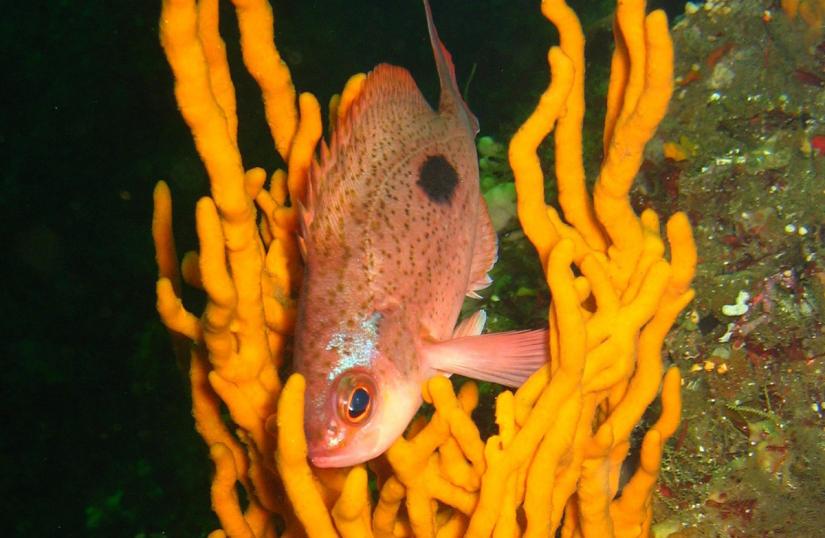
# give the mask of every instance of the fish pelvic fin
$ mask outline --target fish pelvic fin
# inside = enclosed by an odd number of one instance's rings
[[[431,9],[428,0],[423,0],[427,21],[428,31],[440,82],[439,111],[443,113],[451,113],[460,117],[464,120],[474,135],[479,132],[479,125],[478,121],[462,98],[458,86],[455,74],[455,70],[451,55],[439,38],[433,19]]]
[[[489,286],[493,282],[488,273],[497,261],[498,239],[490,217],[485,200],[482,195],[479,205],[478,221],[469,278],[469,284],[465,295],[475,298],[480,297],[476,292]]]
[[[424,344],[421,351],[425,360],[432,368],[447,373],[454,373],[480,380],[493,382],[512,387],[518,387],[533,373],[549,360],[548,330],[518,331],[487,334],[476,336],[467,336],[441,342]]]
[[[481,334],[486,323],[487,317],[485,310],[479,310],[474,313],[460,322],[453,332],[453,339],[468,336],[476,336]]]

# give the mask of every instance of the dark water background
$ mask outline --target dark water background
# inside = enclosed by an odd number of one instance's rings
[[[154,308],[155,268],[150,236],[151,192],[156,179],[170,181],[176,206],[176,232],[180,252],[195,248],[192,217],[195,199],[207,193],[205,177],[187,129],[176,110],[170,73],[157,38],[158,2],[9,2],[0,23],[3,62],[0,207],[3,234],[2,333],[2,419],[0,489],[7,536],[199,536],[216,526],[207,494],[211,467],[202,443],[193,430],[185,379],[177,367]],[[384,61],[408,67],[431,100],[435,95],[436,81],[420,3],[413,0],[359,2],[327,0],[310,2],[275,1],[277,42],[300,90],[313,91],[324,104],[352,74]],[[442,37],[455,58],[460,84],[464,86],[474,63],[477,67],[468,91],[470,105],[481,121],[482,131],[505,141],[529,110],[547,80],[544,56],[553,33],[538,11],[537,0],[433,1],[434,16]],[[278,164],[263,120],[259,92],[240,64],[232,8],[224,2],[222,26],[238,91],[240,139],[246,167],[262,166],[270,171]],[[574,4],[587,25],[597,25],[611,12],[610,2],[580,0]],[[597,58],[608,59],[611,43],[591,43]]]

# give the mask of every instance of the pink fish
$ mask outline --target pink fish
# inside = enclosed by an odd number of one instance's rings
[[[441,86],[438,112],[430,108],[407,70],[382,63],[368,75],[361,93],[343,120],[337,123],[329,148],[322,147],[320,163],[313,167],[306,201],[301,210],[301,237],[306,265],[295,336],[294,366],[306,379],[305,425],[311,462],[318,467],[340,467],[360,463],[382,454],[403,431],[420,406],[422,382],[433,375],[454,373],[513,386],[519,385],[546,360],[547,331],[527,331],[481,335],[486,316],[481,310],[455,327],[465,295],[473,296],[492,281],[487,274],[497,258],[497,238],[480,191],[475,140],[477,121],[460,97],[450,55],[439,40],[427,1],[423,1]]]

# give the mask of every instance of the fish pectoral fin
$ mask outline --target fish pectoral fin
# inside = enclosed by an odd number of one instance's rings
[[[427,343],[422,346],[423,357],[431,367],[442,372],[454,373],[480,380],[493,382],[512,387],[520,386],[527,378],[549,360],[548,339],[548,331],[543,330],[517,331],[460,337],[441,342]]]
[[[475,298],[480,298],[476,292],[489,286],[493,282],[488,274],[497,260],[498,240],[485,200],[482,195],[480,201],[478,223],[474,245],[473,256],[470,273],[469,284],[466,295]]]

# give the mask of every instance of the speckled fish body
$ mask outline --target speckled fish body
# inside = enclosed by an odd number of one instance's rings
[[[337,124],[328,150],[323,148],[320,162],[312,170],[308,195],[302,211],[302,236],[306,266],[296,328],[294,366],[307,380],[305,425],[312,462],[319,466],[344,466],[364,461],[380,454],[399,436],[420,405],[420,383],[441,369],[428,358],[426,346],[452,339],[464,296],[489,284],[487,273],[496,258],[496,237],[479,191],[477,159],[474,140],[478,125],[458,94],[450,57],[438,39],[425,2],[442,90],[438,112],[429,106],[406,69],[381,64],[368,75],[362,91],[344,119]],[[464,335],[480,332],[481,326],[466,328]]]

